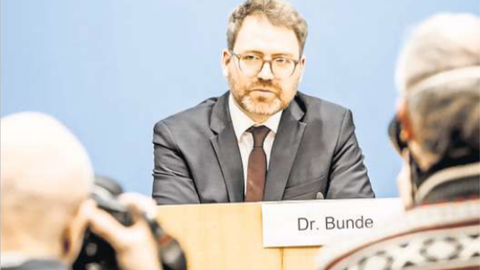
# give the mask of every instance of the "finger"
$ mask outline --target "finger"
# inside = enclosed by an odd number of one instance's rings
[[[156,216],[156,205],[154,201],[150,198],[140,194],[136,193],[125,193],[121,195],[120,195],[118,199],[120,202],[126,205],[133,211],[137,213],[145,213],[148,217],[155,218]]]
[[[118,222],[112,215],[100,209],[96,208],[91,211],[89,219],[89,223],[91,230],[105,240],[110,243],[117,248],[122,248],[122,244],[118,236],[120,235],[124,235],[127,233],[125,227]]]

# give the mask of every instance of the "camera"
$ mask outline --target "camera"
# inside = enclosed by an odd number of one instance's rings
[[[108,242],[87,228],[84,237],[84,241],[79,255],[73,265],[73,270],[121,270],[117,263],[115,250]],[[113,216],[118,222],[127,227],[133,224],[132,213],[128,208],[117,201],[117,197],[124,192],[121,186],[112,179],[102,176],[96,176],[93,190],[90,197],[97,202],[97,206]],[[162,265],[165,270],[182,270],[186,269],[186,261],[184,253],[178,242],[164,231],[155,219],[149,217],[143,214],[141,216],[148,224],[153,237],[157,244],[159,252],[158,257]]]

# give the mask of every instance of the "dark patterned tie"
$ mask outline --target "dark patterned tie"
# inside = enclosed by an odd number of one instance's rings
[[[265,126],[259,126],[257,127],[251,127],[248,131],[253,134],[254,145],[249,157],[248,163],[247,182],[247,189],[245,201],[248,202],[253,202],[262,201],[264,189],[267,170],[267,163],[266,156],[265,152],[263,148],[263,144],[266,137],[270,130]]]

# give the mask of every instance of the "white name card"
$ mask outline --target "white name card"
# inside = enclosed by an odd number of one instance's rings
[[[380,199],[358,199],[328,200],[276,202],[262,204],[263,234],[263,247],[311,246],[324,245],[331,243],[340,237],[360,235],[370,230],[374,230],[390,219],[403,213],[403,206],[399,198],[384,198]]]

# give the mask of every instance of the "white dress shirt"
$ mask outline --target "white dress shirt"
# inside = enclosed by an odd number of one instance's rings
[[[267,164],[267,171],[269,165],[270,157],[273,144],[278,128],[283,110],[280,111],[270,117],[264,123],[256,123],[243,112],[238,106],[239,106],[234,100],[231,94],[229,96],[229,109],[232,122],[241,155],[244,177],[244,194],[246,193],[247,183],[248,161],[250,153],[253,148],[253,135],[246,131],[252,126],[259,126],[263,125],[269,128],[270,131],[264,141],[263,148],[266,154]]]

